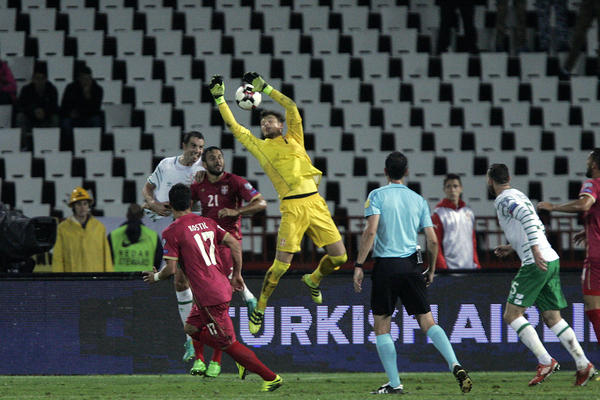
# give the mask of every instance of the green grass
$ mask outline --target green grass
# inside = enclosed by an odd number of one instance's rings
[[[234,374],[224,374],[215,379],[181,375],[113,375],[91,376],[0,376],[0,399],[6,400],[49,399],[61,400],[74,399],[142,399],[146,400],[161,399],[283,399],[290,400],[299,399],[346,400],[372,398],[369,392],[385,382],[385,375],[381,373],[283,373],[284,385],[274,393],[259,393],[261,380],[255,375],[251,375],[244,381],[240,381]],[[574,377],[572,371],[559,371],[543,384],[529,388],[527,384],[534,372],[476,372],[471,374],[474,384],[472,392],[466,395],[460,393],[458,385],[450,373],[412,373],[400,374],[407,393],[403,398],[410,399],[558,399],[585,399],[590,400],[600,398],[600,382],[592,381],[585,387],[573,387]]]

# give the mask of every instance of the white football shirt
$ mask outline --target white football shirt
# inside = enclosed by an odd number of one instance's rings
[[[530,199],[517,189],[512,188],[504,190],[496,199],[495,204],[496,210],[499,222],[509,243],[517,253],[523,265],[536,263],[535,262],[530,246],[537,245],[544,260],[548,262],[556,260],[559,258],[558,254],[553,250],[545,235],[545,229],[543,224],[536,213]]]
[[[154,197],[158,202],[167,202],[169,198],[168,194],[171,187],[178,183],[183,183],[190,187],[193,182],[196,172],[205,170],[202,166],[202,160],[200,159],[190,166],[185,166],[181,164],[179,160],[180,156],[163,158],[160,162],[152,174],[148,177],[147,181],[155,186]],[[147,214],[152,218],[161,218],[147,209]]]

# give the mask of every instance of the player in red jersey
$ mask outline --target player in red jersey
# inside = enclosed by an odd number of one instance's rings
[[[221,349],[249,371],[256,373],[263,378],[262,391],[273,391],[282,385],[282,378],[274,373],[261,362],[252,351],[236,340],[233,324],[228,313],[233,288],[240,291],[244,283],[241,274],[242,258],[241,247],[238,240],[222,228],[212,219],[197,215],[191,212],[191,191],[185,184],[176,184],[169,190],[169,201],[175,221],[163,231],[164,255],[167,265],[158,273],[156,269],[144,272],[144,281],[150,284],[162,280],[175,273],[178,263],[189,282],[194,300],[194,305],[184,327],[185,332],[196,340]],[[233,260],[233,269],[230,281],[222,272],[221,260],[216,246],[222,243],[230,248]]]
[[[582,277],[582,287],[585,312],[593,326],[597,339],[600,340],[600,201],[600,148],[595,148],[589,155],[586,162],[587,169],[586,174],[587,180],[583,182],[577,199],[563,204],[555,204],[547,202],[539,202],[537,208],[541,210],[575,213],[584,212],[585,229],[577,233],[574,238],[576,243],[586,243],[586,257],[584,263]],[[590,378],[592,371],[582,375],[581,380]],[[581,376],[578,370],[578,382]]]
[[[258,191],[247,181],[241,177],[224,171],[225,162],[222,150],[214,145],[205,149],[202,155],[203,167],[207,170],[198,175],[198,180],[191,185],[192,198],[194,202],[200,201],[203,216],[211,218],[241,243],[242,238],[241,227],[241,217],[252,215],[266,208],[266,202]],[[217,376],[220,371],[221,350],[215,349],[210,364],[206,367],[203,355],[203,343],[194,340],[196,359],[190,373],[194,375]],[[233,269],[233,262],[230,249],[224,245],[218,245],[218,249],[224,274],[229,277]],[[248,308],[248,315],[251,315],[257,303],[256,299],[244,284],[241,294]],[[249,203],[242,207],[244,201]]]

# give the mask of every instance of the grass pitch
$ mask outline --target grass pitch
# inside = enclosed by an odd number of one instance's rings
[[[79,399],[94,400],[117,399],[142,399],[146,400],[163,399],[245,399],[281,399],[344,400],[374,398],[369,392],[386,382],[384,373],[283,373],[284,385],[274,392],[268,393],[259,392],[261,381],[257,375],[249,375],[245,381],[240,381],[236,374],[223,374],[215,379],[183,375],[108,375],[86,376],[0,376],[0,399],[6,400],[49,399],[58,400]],[[535,375],[531,372],[475,372],[470,375],[474,383],[471,393],[463,395],[451,373],[406,373],[400,375],[407,394],[401,397],[408,399],[550,399],[562,400],[583,399],[600,399],[600,382],[591,380],[586,387],[573,387],[574,371],[559,371],[543,384],[529,388],[526,383]]]

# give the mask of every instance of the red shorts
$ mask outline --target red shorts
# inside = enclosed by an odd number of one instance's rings
[[[600,262],[595,261],[585,260],[581,279],[582,281],[582,290],[584,295],[600,296]]]
[[[221,348],[229,346],[236,341],[235,333],[232,321],[229,315],[229,302],[211,306],[198,306],[194,303],[191,311],[185,323],[196,326],[201,332],[205,327],[209,334],[206,344],[214,348]]]
[[[218,246],[219,256],[221,261],[221,265],[220,265],[222,273],[230,279],[232,275],[233,269],[233,262],[231,254],[231,249],[225,245],[219,244]]]

